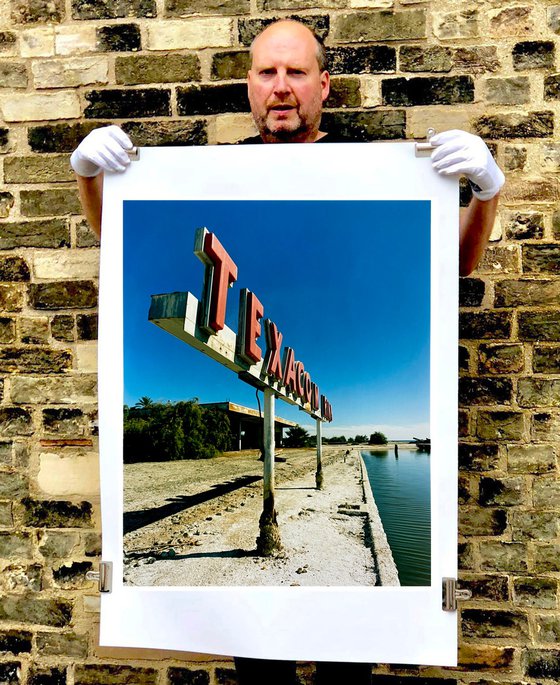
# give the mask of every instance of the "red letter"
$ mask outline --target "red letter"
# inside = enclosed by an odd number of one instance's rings
[[[302,400],[304,393],[304,389],[302,381],[302,377],[304,373],[304,366],[302,362],[298,361],[295,364],[296,381],[295,382],[296,393]]]
[[[311,382],[310,375],[307,371],[303,374],[304,386],[304,398],[306,403],[311,403]]]
[[[225,325],[225,315],[227,300],[227,288],[237,280],[237,267],[233,261],[214,234],[207,232],[204,239],[203,251],[211,264],[207,270],[206,278],[209,287],[205,287],[205,297],[209,297],[209,303],[205,303],[208,313],[208,320],[204,322],[204,328],[217,332],[223,329]]]
[[[256,340],[261,334],[261,326],[259,322],[262,319],[264,312],[263,306],[258,299],[255,294],[244,288],[240,294],[238,348],[238,355],[245,361],[250,364],[257,363],[262,357],[262,352],[260,347],[256,344]]]
[[[312,396],[311,405],[313,409],[313,410],[317,410],[319,407],[319,390],[318,386],[314,383],[312,383]]]
[[[295,392],[296,379],[296,375],[294,363],[294,353],[293,349],[289,347],[285,347],[284,352],[283,364],[284,368],[284,373],[283,382],[286,387],[294,392]]]
[[[276,326],[271,320],[267,319],[265,322],[265,328],[268,351],[267,349],[266,369],[268,374],[281,381],[283,376],[280,356],[280,352],[282,341],[282,335],[278,330]]]

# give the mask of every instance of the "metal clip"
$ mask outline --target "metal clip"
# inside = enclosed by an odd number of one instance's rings
[[[129,150],[127,150],[127,153],[131,161],[138,161],[140,156],[140,150],[138,147],[134,147]]]
[[[112,562],[101,562],[99,565],[99,571],[88,571],[86,574],[86,579],[92,581],[98,581],[98,588],[99,592],[104,593],[112,592],[112,574],[113,566]]]
[[[442,578],[442,609],[445,611],[457,611],[457,602],[467,600],[472,598],[472,592],[467,589],[459,589],[457,586],[457,580],[454,578]]]
[[[429,142],[432,136],[436,135],[436,130],[432,128],[428,128],[426,134],[427,142],[416,143],[415,150],[416,157],[428,157],[431,153],[434,148]]]

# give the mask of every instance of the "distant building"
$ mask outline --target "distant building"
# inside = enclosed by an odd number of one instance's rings
[[[229,402],[219,402],[217,403],[207,403],[201,404],[201,406],[222,411],[228,416],[230,422],[232,437],[231,450],[256,449],[260,449],[262,442],[262,432],[263,420],[258,411],[253,409]],[[283,432],[284,428],[296,427],[297,423],[279,417],[275,417],[275,441],[277,446],[282,446]]]

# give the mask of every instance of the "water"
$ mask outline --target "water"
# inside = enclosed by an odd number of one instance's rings
[[[397,460],[393,450],[373,451],[362,451],[362,455],[378,509],[398,571],[401,585],[406,586],[430,585],[430,454],[418,451],[401,449]]]

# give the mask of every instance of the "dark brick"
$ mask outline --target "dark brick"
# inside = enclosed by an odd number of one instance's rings
[[[237,685],[238,682],[235,670],[233,669],[221,668],[217,668],[215,671],[216,680],[218,685]]]
[[[27,685],[66,685],[66,669],[53,667],[48,669],[42,669],[32,668],[28,674]]]
[[[22,257],[7,256],[5,257],[0,257],[0,281],[29,281],[30,277],[30,273],[29,268],[26,262]]]
[[[0,232],[0,249],[10,249],[24,247],[68,247],[70,244],[70,235],[69,226],[67,220],[59,219],[45,220],[23,222],[10,222],[2,223],[2,229]]]
[[[88,653],[88,645],[87,636],[73,633],[58,632],[54,633],[47,632],[37,634],[37,652],[44,656],[53,655],[84,659]]]
[[[500,535],[506,530],[507,524],[507,515],[505,511],[500,509],[481,509],[477,507],[470,506],[468,507],[460,507],[459,514],[459,531],[462,536],[482,536]]]
[[[4,654],[9,653],[16,655],[23,653],[27,653],[31,652],[32,646],[32,634],[29,632],[19,631],[6,631],[0,633],[0,653]]]
[[[0,620],[9,621],[20,623],[25,616],[25,623],[61,628],[69,625],[72,617],[72,606],[70,602],[54,598],[45,599],[35,595],[21,596],[14,596],[4,595],[0,600]]]
[[[395,106],[410,106],[467,103],[474,102],[474,83],[471,76],[455,76],[451,77],[417,77],[408,79],[402,78],[386,79],[382,81],[381,90],[384,104]]]
[[[269,25],[281,17],[274,16],[265,19],[259,18],[243,18],[238,20],[238,31],[239,41],[242,45],[249,46],[257,35]],[[300,21],[314,31],[321,40],[325,40],[329,33],[330,25],[330,19],[329,15],[301,15],[295,14],[283,18],[290,18]]]
[[[396,51],[393,47],[375,45],[377,46],[370,46],[346,47],[327,48],[327,62],[330,75],[346,74],[361,74],[390,73],[396,71]]]
[[[532,420],[532,427],[531,434],[533,439],[537,441],[548,441],[556,439],[560,431],[560,415],[557,413],[541,412],[533,415]]]
[[[481,344],[478,351],[479,365],[479,372],[497,374],[514,373],[522,371],[524,367],[524,361],[523,346],[518,344]]]
[[[236,51],[231,51],[215,53],[212,57],[211,74],[211,79],[216,80],[222,80],[245,79],[251,64],[250,52],[246,50]]]
[[[522,255],[523,271],[526,273],[550,273],[556,275],[560,274],[560,245],[556,244],[531,244],[529,245],[524,245],[522,249]]]
[[[454,60],[454,53],[451,48],[438,46],[423,47],[417,46],[401,46],[399,52],[399,62],[400,70],[404,72],[449,72],[453,68]]]
[[[458,410],[458,433],[459,437],[467,437],[469,434],[469,413],[464,410]]]
[[[177,88],[177,100],[178,114],[182,116],[189,115],[203,115],[230,112],[249,112],[249,107],[246,84],[236,84],[201,86],[195,85]]]
[[[80,340],[97,340],[98,317],[97,314],[87,315],[79,315],[76,317],[78,338]]]
[[[75,182],[75,178],[69,162],[70,158],[67,154],[41,156],[36,155],[14,156],[6,157],[4,164],[4,177],[6,182],[11,183],[40,183]]]
[[[21,191],[21,211],[23,215],[30,217],[37,217],[70,214],[81,214],[82,212],[77,191],[75,187],[69,188]]]
[[[18,685],[21,683],[20,679],[21,667],[21,663],[17,662],[5,662],[0,664],[0,682],[4,685]]]
[[[82,410],[78,409],[62,408],[44,409],[42,413],[43,417],[43,424],[45,431],[51,434],[62,435],[84,435],[86,423]]]
[[[485,291],[485,284],[483,280],[476,278],[461,278],[459,281],[459,306],[464,307],[476,307],[481,306]]]
[[[27,410],[15,407],[2,407],[0,410],[0,435],[4,437],[8,437],[20,435],[29,435],[33,433],[32,415]]]
[[[101,536],[97,533],[89,533],[85,535],[84,552],[86,557],[100,557],[102,552],[101,541]]]
[[[458,500],[459,504],[467,504],[472,498],[470,492],[470,481],[468,477],[464,475],[460,475],[458,481]],[[462,534],[464,534],[462,530]]]
[[[520,340],[550,342],[560,341],[560,312],[557,310],[548,312],[519,312],[518,318],[519,328],[518,336]],[[534,362],[538,356],[535,350]]]
[[[1,283],[0,286],[0,310],[6,312],[20,312],[24,306],[24,290],[22,284]]]
[[[514,648],[491,647],[462,643],[459,648],[459,656],[458,658],[460,670],[475,671],[498,670],[507,671],[511,669],[515,653]]]
[[[462,609],[461,614],[461,623],[463,635],[468,637],[489,638],[519,638],[528,636],[528,620],[526,615],[520,612],[499,610]]]
[[[403,110],[377,110],[369,112],[326,112],[322,119],[322,125],[335,136],[339,136],[361,142],[377,140],[384,140],[405,139],[406,115]]]
[[[498,274],[517,273],[521,271],[520,260],[520,251],[519,246],[515,245],[501,246],[491,246],[486,249],[478,265],[477,270],[478,274],[490,274],[494,275]]]
[[[508,440],[515,441],[520,440],[523,436],[524,423],[522,413],[510,411],[479,411],[477,419],[477,436],[482,440]]]
[[[505,146],[504,155],[504,166],[507,171],[511,171],[524,170],[527,160],[527,147],[513,146]]]
[[[511,404],[512,396],[512,381],[509,379],[478,377],[480,378],[461,377],[459,380],[459,404],[462,406],[494,404]]]
[[[198,58],[194,55],[167,54],[169,55],[135,56],[117,57],[115,63],[116,84],[130,85],[152,83],[186,82],[200,79],[200,64]]]
[[[0,218],[7,218],[9,215],[14,205],[14,195],[10,192],[4,191],[0,193]]]
[[[517,113],[485,115],[474,121],[474,131],[484,138],[489,139],[541,138],[551,137],[554,133],[554,114],[548,110],[539,112],[531,112],[527,114]]]
[[[554,42],[550,41],[524,41],[516,44],[512,51],[513,63],[514,69],[519,70],[546,68],[554,68],[555,54],[555,49]]]
[[[544,233],[544,217],[542,213],[538,212],[533,212],[529,213],[518,213],[512,216],[506,225],[506,237],[515,240],[534,239],[538,239],[543,237]]]
[[[142,668],[127,666],[102,664],[77,664],[75,667],[75,685],[155,685],[159,682],[157,670],[148,668]]]
[[[202,120],[190,121],[177,121],[139,122],[127,122],[121,127],[138,146],[156,146],[163,147],[170,146],[203,145],[207,144],[207,135],[206,122]]]
[[[7,88],[27,88],[28,82],[27,69],[25,63],[15,62],[0,62],[0,87]]]
[[[171,116],[171,106],[170,101],[171,95],[169,90],[150,88],[144,89],[117,89],[95,90],[87,92],[85,96],[90,103],[84,111],[85,118],[121,118],[134,117],[139,118],[165,116]]]
[[[250,0],[165,0],[165,17],[182,17],[196,14],[209,15],[217,14],[226,15],[241,15],[250,13]],[[268,2],[264,0],[266,5],[265,10],[274,10],[279,8],[275,7],[274,1]],[[289,6],[280,9],[291,9]],[[315,4],[311,9],[317,8]]]
[[[560,679],[560,650],[550,650],[528,649],[524,652],[522,660],[525,675],[534,678],[542,678],[556,680]]]
[[[96,38],[98,50],[104,52],[124,52],[137,51],[141,49],[141,36],[140,27],[135,24],[118,24],[96,28]],[[131,116],[129,114],[124,116]]]
[[[156,4],[155,0],[72,0],[72,18],[80,20],[113,19],[131,17],[155,17],[157,13]]]
[[[11,50],[15,47],[17,39],[17,33],[10,31],[0,31],[0,52],[7,52]]]
[[[77,309],[92,308],[97,305],[97,288],[93,282],[89,281],[60,281],[49,283],[40,283],[30,284],[29,289],[29,300],[30,304],[33,308],[42,310]]]
[[[472,543],[468,542],[460,542],[458,545],[458,565],[460,569],[469,569],[469,570],[474,568],[474,552]]]
[[[16,23],[28,24],[33,23],[61,23],[65,18],[65,4],[64,0],[12,0],[12,20]]]
[[[495,541],[482,541],[479,543],[481,559],[481,569],[502,572],[526,573],[527,569],[527,548],[526,544]]]
[[[93,130],[103,125],[101,122],[82,122],[73,124],[65,124],[43,125],[29,128],[28,133],[28,142],[32,151],[41,153],[64,152],[72,152],[85,137]]]
[[[170,685],[209,685],[210,681],[209,672],[202,670],[193,670],[185,668],[169,668],[167,672],[167,683]]]
[[[82,502],[78,504],[67,501],[58,501],[36,500],[29,498],[25,498],[21,501],[24,507],[24,523],[28,526],[42,528],[42,527],[53,528],[87,528],[92,526],[92,505],[88,502]]]
[[[402,41],[407,40],[421,39],[426,37],[426,10],[413,10],[392,12],[388,11],[378,11],[371,9],[367,11],[357,11],[347,14],[342,14],[336,18],[334,37],[339,42],[383,41],[396,40]]]
[[[499,461],[498,446],[494,444],[477,444],[459,443],[458,453],[459,469],[466,471],[485,471],[494,470],[497,466]]]
[[[471,590],[473,600],[483,599],[493,601],[507,601],[509,593],[508,586],[508,578],[501,576],[463,574],[460,576],[460,587]]]
[[[462,339],[498,339],[509,338],[511,334],[511,314],[504,312],[461,312],[459,318],[459,337]]]
[[[560,282],[553,280],[542,280],[527,279],[511,280],[505,279],[496,283],[494,307],[498,308],[502,307],[535,306],[539,306],[554,305],[560,301]]]
[[[547,100],[556,100],[560,99],[560,75],[556,74],[545,77],[544,82],[544,98]]]
[[[68,589],[78,589],[83,587],[90,582],[85,578],[86,573],[92,570],[92,562],[72,562],[68,564],[65,563],[56,568],[52,568],[53,580],[57,587]]]
[[[491,506],[495,505],[504,506],[511,506],[521,504],[523,500],[524,490],[524,482],[521,477],[517,477],[501,479],[486,477],[481,477],[479,484],[479,501],[482,506]]]
[[[547,373],[560,374],[560,345],[550,345],[544,346],[536,345],[533,352],[533,371],[537,373]]]
[[[326,107],[334,108],[357,107],[361,106],[360,83],[359,78],[352,78],[336,77],[330,80],[330,91],[329,96],[325,104]]]
[[[465,371],[469,371],[470,354],[469,349],[463,346],[459,346],[458,353],[459,351],[459,369]]]
[[[73,342],[76,338],[74,327],[74,317],[70,315],[57,315],[52,318],[51,323],[51,335],[57,340]]]

